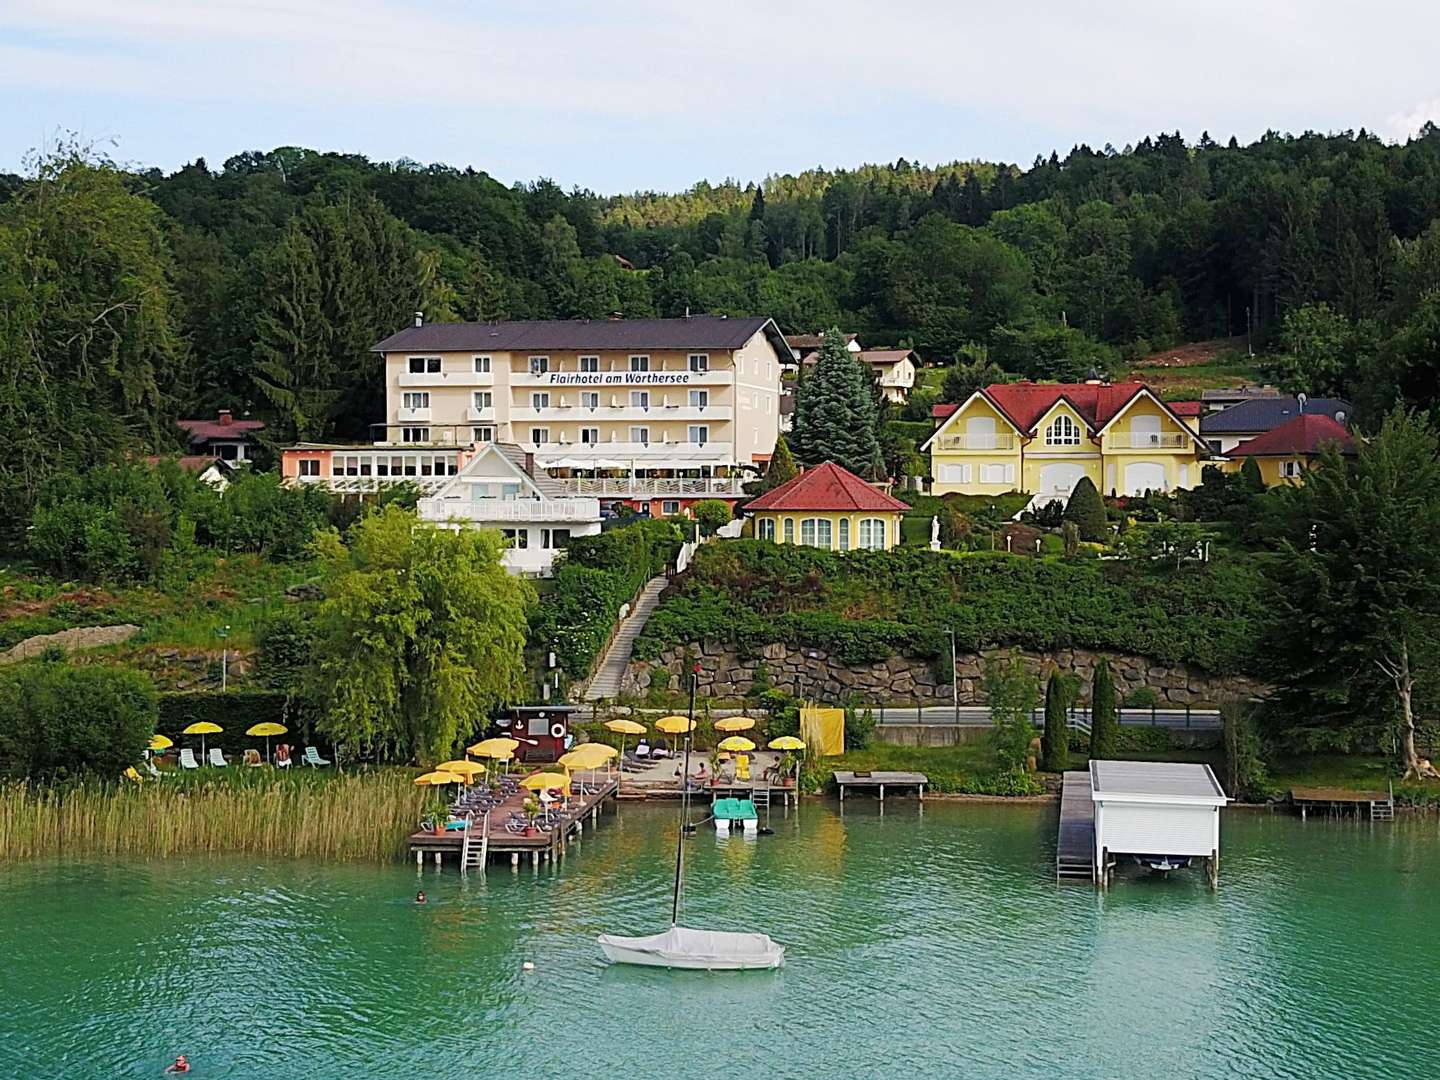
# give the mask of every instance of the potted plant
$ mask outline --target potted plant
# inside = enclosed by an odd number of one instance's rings
[[[522,809],[527,821],[526,832],[527,837],[535,835],[535,821],[540,809],[539,804],[535,798],[531,797],[527,797],[524,801]]]
[[[433,820],[433,828],[435,836],[443,836],[446,832],[446,826],[449,816],[449,809],[447,804],[443,800],[435,806],[432,816]]]
[[[798,757],[794,751],[786,751],[783,756],[780,763],[782,776],[781,781],[783,787],[793,787],[795,783],[795,774]]]

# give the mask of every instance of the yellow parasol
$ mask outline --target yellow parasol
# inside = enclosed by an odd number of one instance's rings
[[[696,725],[694,721],[682,716],[672,715],[661,718],[655,725],[656,729],[667,734],[682,734],[693,731]]]
[[[481,763],[460,759],[456,759],[441,763],[435,767],[437,771],[451,772],[463,778],[466,783],[472,783],[476,774],[486,771],[486,766]]]
[[[752,751],[756,748],[756,744],[748,738],[738,735],[732,735],[720,741],[718,745],[720,749],[733,752],[745,752]]]
[[[741,716],[734,716],[716,721],[714,725],[715,730],[725,732],[739,732],[749,730],[755,726],[755,722],[752,718]]]
[[[202,739],[202,758],[206,757],[206,744],[204,736],[211,733],[220,733],[224,730],[218,725],[208,721],[194,722],[182,730],[182,734],[191,735],[200,735]]]
[[[440,786],[463,783],[464,778],[452,772],[436,770],[421,775],[412,782],[417,786]]]
[[[266,738],[266,758],[267,762],[271,761],[270,746],[271,737],[285,734],[288,730],[285,726],[275,722],[263,722],[254,725],[245,732],[248,736],[262,737]]]
[[[529,790],[538,791],[548,789],[559,789],[567,793],[569,791],[570,779],[567,774],[555,772],[537,772],[520,780],[519,785]]]
[[[161,734],[156,734],[151,737],[148,745],[148,749],[156,752],[165,750],[173,746],[173,741],[167,737]]]
[[[608,721],[603,726],[609,730],[622,735],[621,748],[621,756],[623,757],[626,735],[644,735],[647,731],[646,726],[635,721],[621,718]]]
[[[557,763],[571,770],[587,770],[593,772],[603,765],[608,766],[608,761],[618,753],[616,749],[605,744],[597,743],[585,743],[558,758]]]
[[[772,740],[767,744],[770,749],[782,751],[797,751],[804,750],[806,745],[800,738],[793,736],[783,736]]]
[[[481,741],[467,748],[467,753],[480,757],[487,757],[501,760],[512,755],[519,745],[519,741],[509,737],[496,737]]]

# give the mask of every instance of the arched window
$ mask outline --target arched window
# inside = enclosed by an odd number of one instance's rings
[[[1080,445],[1080,429],[1068,415],[1063,414],[1056,417],[1047,430],[1047,443],[1054,445]]]
[[[801,545],[806,546],[811,546],[829,549],[832,545],[832,523],[827,519],[808,518],[802,519],[800,527]]]
[[[850,522],[848,518],[842,517],[839,521],[839,551],[848,551],[850,547]]]
[[[886,546],[886,524],[884,519],[869,518],[860,520],[858,531],[859,542],[857,546],[861,549],[883,550]]]
[[[775,539],[775,520],[772,518],[761,518],[758,523],[757,535],[760,539],[772,541]]]
[[[783,531],[784,543],[794,544],[795,540],[794,519],[787,517],[784,521]]]

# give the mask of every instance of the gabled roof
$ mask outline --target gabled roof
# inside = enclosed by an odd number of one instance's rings
[[[914,356],[914,350],[908,349],[890,349],[886,350],[863,350],[855,354],[856,358],[865,363],[880,364],[893,364]]]
[[[803,350],[808,351],[818,349],[824,342],[824,333],[802,334],[786,335],[785,340],[792,348],[798,352]],[[857,335],[853,333],[843,334],[846,345],[856,340]]]
[[[759,331],[764,331],[783,360],[791,357],[790,349],[772,319],[762,317],[704,316],[662,319],[554,320],[493,322],[428,323],[405,328],[373,345],[372,352],[518,352],[636,350],[732,350],[740,348]]]
[[[1254,433],[1268,432],[1302,414],[1298,398],[1290,395],[1274,395],[1244,400],[1221,411],[1207,414],[1201,421],[1201,434]],[[1335,418],[1340,414],[1347,418],[1354,414],[1350,402],[1334,398],[1315,398],[1306,401],[1303,414],[1325,415]]]
[[[265,422],[258,420],[235,419],[229,410],[222,410],[215,419],[176,419],[177,426],[188,433],[192,443],[202,443],[215,439],[226,439],[245,440],[250,432],[262,430],[266,427]]]
[[[1198,417],[1202,415],[1204,410],[1204,402],[1197,400],[1175,401],[1168,402],[1168,406],[1178,417]]]
[[[503,460],[517,478],[529,488],[534,496],[550,500],[563,499],[567,497],[562,485],[543,469],[533,466],[533,457],[523,448],[514,444],[497,442],[483,445],[459,471],[435,491],[434,497],[441,499],[452,496],[452,491],[461,487],[467,477],[478,471],[477,465],[492,455]]]
[[[233,476],[236,470],[232,464],[217,457],[206,455],[181,455],[173,459],[183,471],[193,473],[203,473],[214,466],[222,476]],[[150,455],[143,458],[148,464],[155,466],[168,459],[163,455]]]
[[[1145,387],[1138,381],[1119,383],[1072,383],[1040,384],[1028,382],[993,384],[985,388],[988,397],[1023,431],[1033,431],[1038,421],[1059,401],[1065,400],[1093,432],[1104,426]]]
[[[1336,443],[1344,453],[1354,453],[1354,439],[1346,429],[1329,416],[1307,412],[1294,418],[1274,429],[1241,444],[1228,452],[1227,456],[1251,457],[1256,456],[1309,456],[1317,454],[1323,444]]]
[[[903,512],[910,509],[909,505],[878,490],[847,470],[831,462],[804,470],[801,474],[746,504],[745,512],[758,511],[852,511]]]

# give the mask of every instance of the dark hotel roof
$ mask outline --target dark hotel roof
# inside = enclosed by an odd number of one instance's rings
[[[554,320],[494,322],[428,323],[403,329],[372,346],[375,352],[512,352],[636,350],[733,350],[742,347],[755,333],[764,329],[782,360],[790,359],[790,350],[771,318],[705,316],[660,319]]]

